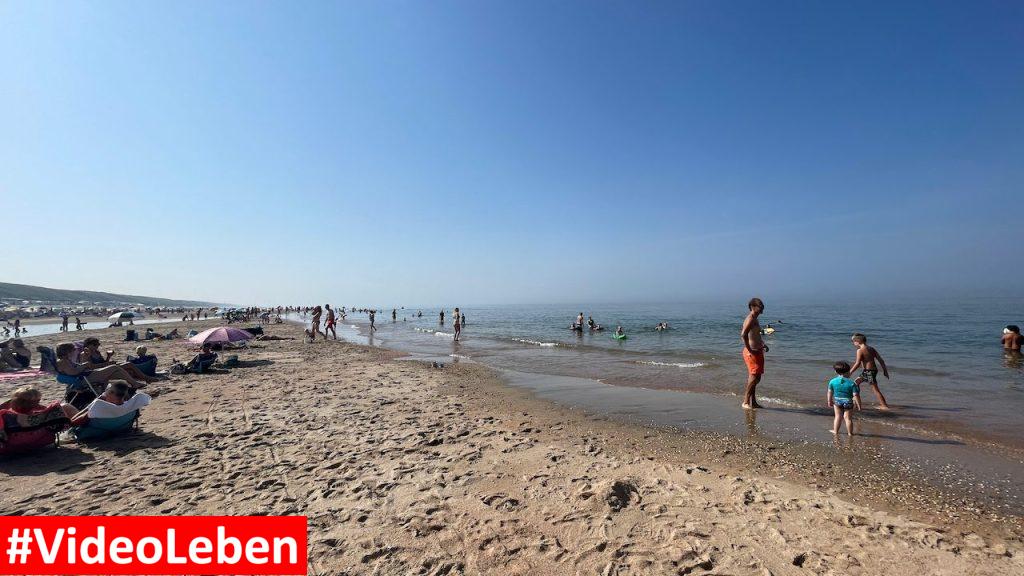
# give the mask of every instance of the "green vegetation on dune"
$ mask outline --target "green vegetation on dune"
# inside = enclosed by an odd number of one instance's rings
[[[216,304],[207,302],[170,299],[92,291],[58,289],[0,282],[0,300],[23,300],[70,304],[82,302],[93,303],[126,303],[139,304],[147,306],[186,306],[211,306]]]

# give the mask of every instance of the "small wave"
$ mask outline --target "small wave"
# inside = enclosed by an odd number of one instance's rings
[[[470,359],[470,356],[466,355],[452,354],[448,355],[453,358],[460,359]]]
[[[702,362],[684,363],[669,363],[653,361],[636,361],[636,363],[645,365],[660,366],[672,366],[680,368],[697,368],[706,366],[706,364]]]
[[[780,405],[787,407],[794,408],[804,408],[804,406],[796,402],[791,401],[773,397],[764,396],[760,396],[758,400],[768,403]]]
[[[438,331],[433,333],[435,334],[434,335],[439,337],[454,338],[454,334],[452,333],[446,333]]]
[[[513,338],[514,341],[526,344],[534,345],[544,347],[556,347],[558,344],[554,342],[543,342],[531,340],[527,339]]]

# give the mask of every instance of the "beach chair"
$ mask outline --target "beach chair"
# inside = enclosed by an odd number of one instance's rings
[[[137,428],[141,412],[139,409],[122,416],[113,418],[86,418],[70,430],[71,435],[79,442],[104,439],[123,434]]]
[[[73,376],[57,372],[56,377],[57,381],[65,385],[65,401],[69,403],[79,410],[85,408],[94,399],[99,397],[100,393],[95,386],[90,383],[85,375]]]
[[[59,433],[66,428],[70,422],[63,414],[56,417],[52,414],[41,418],[38,423],[11,431],[4,430],[2,424],[2,415],[0,419],[0,456],[19,454],[35,451],[51,445],[59,446]],[[0,415],[8,408],[9,402],[0,404]]]
[[[149,355],[149,357],[142,359],[135,357],[128,357],[126,360],[134,365],[144,374],[155,378],[158,361],[157,357],[154,355]]]
[[[44,346],[38,346],[37,351],[40,355],[40,371],[53,374],[57,373],[57,360],[55,352],[52,348]]]
[[[211,368],[216,361],[217,361],[218,355],[214,353],[207,358],[195,358],[189,362],[188,367],[192,372],[199,374],[203,373]]]

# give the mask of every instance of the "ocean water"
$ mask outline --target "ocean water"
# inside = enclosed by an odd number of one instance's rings
[[[1024,309],[1017,300],[1000,297],[946,301],[901,299],[834,302],[768,302],[761,325],[771,324],[777,331],[768,336],[767,372],[757,390],[762,402],[770,408],[828,414],[825,404],[826,382],[835,375],[831,366],[837,359],[853,362],[855,350],[849,340],[853,332],[864,332],[889,365],[891,381],[879,375],[881,389],[894,409],[890,414],[867,410],[861,417],[897,426],[1017,450],[1024,449],[1024,357],[1005,354],[999,342],[1006,324],[1024,325]],[[464,308],[467,321],[461,342],[453,342],[450,318],[439,325],[437,308],[399,308],[397,322],[391,322],[390,308],[378,314],[374,343],[422,355],[471,359],[498,368],[530,373],[582,377],[617,386],[698,392],[733,398],[738,405],[746,377],[739,331],[746,312],[745,302],[725,304],[498,306]],[[606,331],[577,333],[567,329],[580,311],[605,327]],[[367,338],[366,314],[350,314],[343,324]],[[866,408],[878,403],[867,385],[861,391]],[[620,324],[629,338],[615,341],[610,334]],[[658,333],[653,326],[667,321],[672,329]]]

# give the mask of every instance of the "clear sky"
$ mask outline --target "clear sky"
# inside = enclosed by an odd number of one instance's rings
[[[1024,2],[680,2],[184,2],[0,2],[0,211],[6,248],[0,281],[249,304],[329,302],[374,305],[667,301],[716,298],[838,296],[890,293],[1021,294],[1021,195],[1024,190]]]

